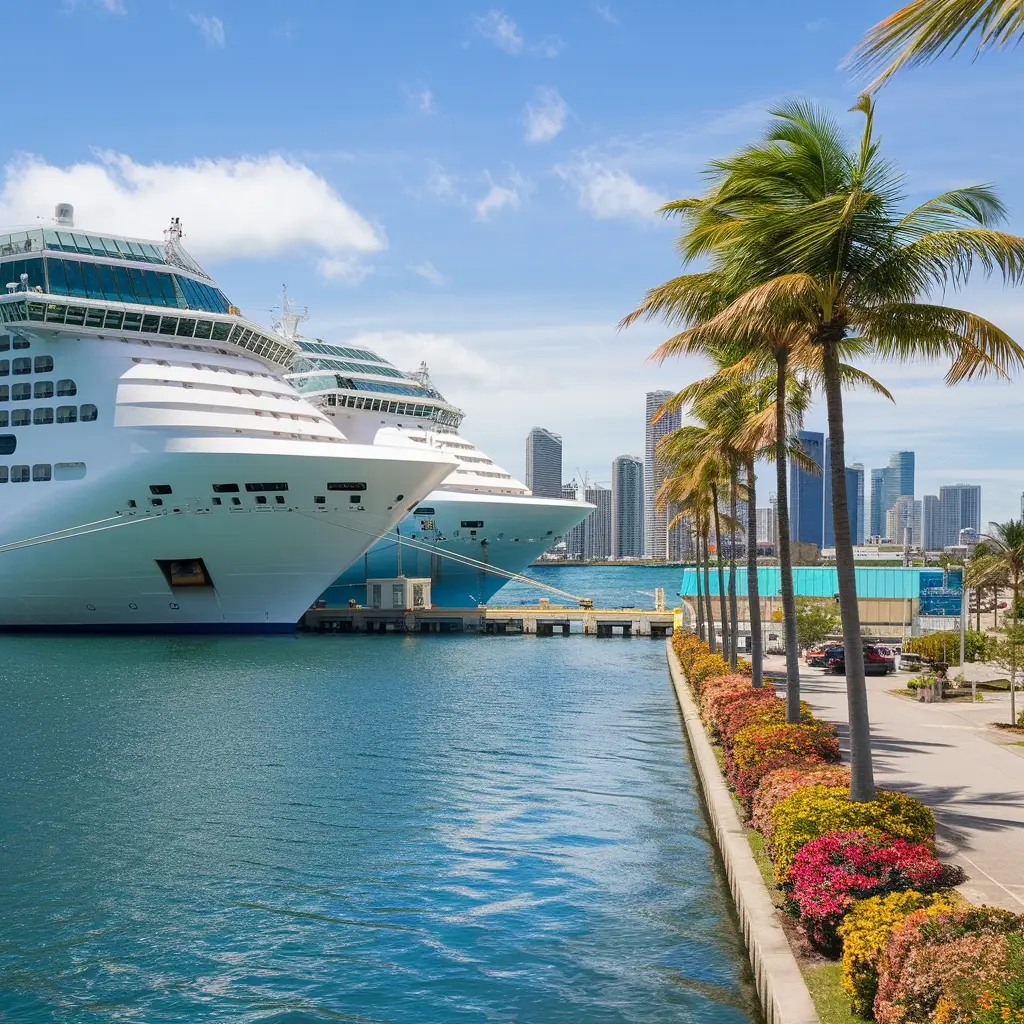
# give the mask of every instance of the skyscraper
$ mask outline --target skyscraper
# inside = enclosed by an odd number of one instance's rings
[[[672,391],[655,391],[646,394],[645,435],[644,511],[644,556],[664,560],[668,554],[667,529],[668,518],[666,510],[656,508],[655,497],[666,475],[662,459],[657,454],[657,446],[660,439],[681,426],[681,415],[678,411],[661,417],[655,424],[652,419],[663,404],[674,395]]]
[[[860,462],[846,467],[846,484],[851,537],[853,544],[858,545],[863,545],[865,540],[864,526],[865,516],[865,468]]]
[[[977,485],[958,484],[940,487],[939,492],[939,517],[942,525],[939,537],[942,547],[956,545],[959,541],[959,534],[962,529],[972,529],[980,534],[981,530],[981,488]]]
[[[884,537],[886,528],[885,515],[887,510],[885,506],[888,469],[884,468],[871,469],[871,490],[870,501],[869,534],[873,537]]]
[[[529,432],[526,441],[525,482],[534,496],[555,498],[562,497],[562,437],[544,428],[536,427]]]
[[[898,497],[893,507],[886,513],[887,521],[886,536],[895,543],[902,545],[906,542],[906,530],[910,531],[910,544],[916,547],[922,544],[922,525],[923,503],[908,495]]]
[[[565,538],[566,552],[566,558],[580,560],[585,557],[586,539],[589,523],[593,513],[592,511],[584,520],[572,528]],[[560,498],[573,501],[577,500],[578,494],[577,484],[574,481],[560,485]]]
[[[941,513],[941,504],[937,495],[925,495],[922,499],[922,546],[927,550],[932,551],[939,550],[943,547],[942,536],[943,527]]]
[[[812,543],[821,548],[823,540],[823,478],[800,468],[794,461],[790,463],[790,539],[795,542]],[[803,451],[821,468],[824,464],[824,436],[821,432],[800,431],[797,436]]]
[[[894,507],[898,498],[904,496],[913,497],[915,490],[915,453],[910,451],[898,451],[892,453],[887,467],[871,470],[871,500],[870,531],[872,536],[882,536],[886,534],[886,513]]]
[[[612,543],[612,490],[598,485],[585,488],[584,499],[596,507],[585,520],[586,528],[584,539],[584,556],[588,559],[606,559],[611,555]]]
[[[776,511],[774,507],[756,509],[756,543],[760,546],[774,546],[776,542]]]
[[[612,462],[612,557],[617,559],[624,558],[639,558],[643,556],[645,499],[643,460],[636,456],[622,455]]]

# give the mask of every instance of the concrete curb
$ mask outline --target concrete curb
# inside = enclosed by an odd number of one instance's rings
[[[669,669],[704,795],[712,828],[724,863],[729,885],[754,973],[756,986],[767,1024],[821,1024],[814,1005],[751,850],[741,822],[679,663],[669,639],[667,647]]]

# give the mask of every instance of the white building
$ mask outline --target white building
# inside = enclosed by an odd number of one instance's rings
[[[644,556],[664,561],[668,554],[667,524],[669,520],[668,511],[656,507],[655,497],[666,476],[666,470],[657,452],[658,442],[667,434],[679,428],[681,424],[681,414],[676,412],[662,416],[655,424],[651,421],[664,403],[674,395],[672,391],[655,391],[646,393],[644,491]]]
[[[617,559],[642,557],[644,536],[644,463],[639,457],[624,455],[615,459],[612,464],[612,557]]]

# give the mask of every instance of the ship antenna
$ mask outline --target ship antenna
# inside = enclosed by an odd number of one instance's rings
[[[289,340],[294,340],[299,334],[298,325],[309,318],[308,307],[296,307],[294,303],[288,299],[286,285],[282,284],[280,314],[279,318],[273,325],[275,330]]]
[[[164,230],[165,248],[165,257],[170,263],[172,253],[174,248],[180,241],[183,236],[183,232],[180,217],[172,217],[169,227]]]

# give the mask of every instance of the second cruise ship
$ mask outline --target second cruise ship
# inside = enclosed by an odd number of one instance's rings
[[[277,329],[298,347],[289,376],[290,383],[347,436],[364,444],[400,446],[413,451],[447,453],[458,461],[454,472],[405,515],[397,531],[390,531],[330,587],[323,596],[329,607],[365,599],[365,579],[394,577],[400,569],[407,576],[430,577],[432,601],[438,607],[470,607],[488,602],[500,588],[585,518],[595,507],[583,501],[537,497],[460,433],[463,412],[445,399],[433,384],[424,364],[415,374],[402,371],[370,349],[307,339],[298,333],[298,325],[305,315],[291,307],[285,294]]]
[[[36,227],[0,235],[0,427],[0,629],[62,629],[152,631],[289,631],[312,602],[379,537],[395,527],[457,465],[453,456],[431,445],[353,443],[323,411],[308,404],[282,378],[298,346],[244,317],[182,246],[180,224],[173,223],[162,243],[79,229],[69,206],[61,205],[52,228]]]

